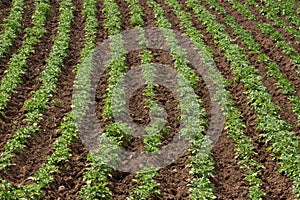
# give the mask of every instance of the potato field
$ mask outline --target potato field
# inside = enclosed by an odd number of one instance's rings
[[[296,0],[0,0],[0,200],[28,200],[33,199],[50,200],[97,200],[179,200],[184,199],[201,200],[218,199],[222,200],[243,199],[283,200],[300,199],[300,2]],[[144,131],[142,137],[137,129]]]

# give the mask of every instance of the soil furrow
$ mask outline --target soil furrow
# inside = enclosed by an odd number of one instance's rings
[[[22,24],[21,31],[18,35],[16,39],[15,39],[7,52],[3,54],[3,55],[0,59],[0,79],[1,81],[5,73],[5,71],[7,68],[7,64],[12,56],[13,54],[17,53],[18,50],[22,45],[24,39],[25,33],[25,29],[33,26],[31,23],[33,14],[35,9],[34,1],[32,0],[24,0],[24,6],[23,19]]]
[[[288,19],[288,16],[280,15],[278,15],[279,18],[285,22],[287,23],[285,24],[296,29],[299,31],[299,27],[298,27]],[[257,0],[256,1],[256,2],[259,6],[264,7],[265,7],[265,3],[261,1]],[[296,16],[297,16],[296,10],[292,10],[295,12]],[[292,36],[287,33],[290,36],[286,36],[289,37],[293,38]],[[255,9],[252,5],[251,8],[251,9]],[[296,4],[298,3],[299,6],[299,3],[300,2],[296,2]],[[299,13],[298,16],[299,17],[300,17]],[[285,31],[284,29],[283,32]],[[298,42],[300,42],[299,40]]]
[[[41,82],[36,79],[45,68],[45,61],[49,56],[53,43],[55,36],[59,20],[59,1],[51,1],[51,8],[55,14],[46,24],[46,28],[47,32],[43,36],[40,41],[35,47],[35,51],[27,61],[27,64],[29,67],[26,74],[21,77],[23,82],[23,83],[18,85],[16,92],[12,94],[4,112],[4,116],[1,116],[0,121],[2,131],[1,136],[0,151],[4,151],[4,146],[6,143],[12,136],[15,130],[16,130],[27,125],[28,124],[24,121],[25,117],[25,111],[23,107],[24,103],[27,99],[31,98],[32,92],[38,89],[41,83]]]
[[[190,12],[193,16],[193,21],[197,29],[202,33],[205,43],[211,48],[212,48],[216,64],[219,70],[227,80],[231,80],[232,87],[228,89],[232,94],[235,105],[242,111],[243,120],[246,125],[245,134],[254,140],[254,144],[259,154],[256,160],[267,168],[261,172],[260,178],[264,181],[262,187],[266,194],[266,199],[290,199],[294,196],[291,193],[292,185],[291,181],[286,177],[277,172],[278,167],[271,157],[269,152],[266,151],[266,146],[259,139],[260,132],[256,130],[257,123],[258,123],[254,115],[254,110],[250,108],[246,95],[245,96],[246,91],[244,88],[242,83],[233,82],[235,76],[231,74],[232,70],[224,55],[219,48],[214,44],[214,40],[211,34],[207,33],[204,26],[197,20],[191,10],[187,8],[183,0],[179,0],[184,7],[185,10]],[[216,172],[214,178],[215,182],[221,185],[216,185],[217,193],[216,193],[219,199],[228,199],[228,196],[238,194],[242,194],[245,187],[245,181],[238,183],[244,176],[243,171],[239,169],[236,163],[237,161],[233,156],[233,151],[228,149],[228,146],[232,145],[233,141],[226,137],[227,141],[223,143],[220,139],[214,148],[214,155],[217,163],[216,166]],[[228,161],[232,159],[233,163],[229,165]],[[219,143],[227,144],[222,146],[218,146]],[[237,173],[240,171],[239,178],[236,177]],[[238,198],[233,196],[233,199]]]
[[[78,138],[75,144],[70,147],[71,156],[69,161],[60,167],[60,170],[54,174],[54,180],[50,187],[44,190],[44,194],[48,197],[45,199],[81,199],[78,195],[78,193],[83,186],[85,185],[85,181],[83,179],[83,172],[87,170],[86,162],[87,162],[86,158],[89,151],[83,146],[82,141]],[[108,35],[106,30],[103,25],[103,21],[105,17],[102,12],[104,5],[102,0],[99,0],[96,5],[97,9],[98,32],[96,34],[96,39],[95,44],[100,43],[107,39]],[[99,83],[101,86],[101,91],[106,91],[107,85],[108,84],[107,80],[108,76],[103,75],[99,81]],[[74,5],[78,5],[77,9],[79,10],[82,9],[80,2],[80,0],[76,0]],[[78,32],[84,31],[84,24],[80,23]],[[83,18],[78,10],[76,18]],[[82,34],[78,34],[83,38],[84,38]],[[98,97],[96,93],[96,102]],[[96,113],[98,110],[96,107]]]
[[[75,10],[74,15],[75,17],[71,27],[71,31],[68,55],[64,60],[63,66],[57,82],[57,89],[52,98],[47,111],[46,111],[40,124],[40,130],[27,140],[26,146],[22,152],[17,154],[11,160],[14,165],[10,169],[9,171],[5,171],[0,176],[13,183],[20,184],[26,182],[26,178],[33,176],[35,172],[39,169],[44,162],[47,155],[49,155],[52,151],[52,144],[59,135],[58,127],[63,122],[63,118],[67,112],[71,111],[71,104],[73,84],[75,78],[75,74],[72,71],[79,62],[81,50],[83,47],[84,40],[82,39],[84,35],[84,21],[81,15],[82,6],[80,1],[74,0],[74,6]]]
[[[296,73],[295,74],[296,66],[291,63],[289,56],[283,53],[281,49],[279,49],[268,35],[264,34],[258,29],[256,25],[257,23],[256,21],[248,20],[245,16],[241,15],[238,11],[232,9],[229,3],[225,1],[221,1],[220,4],[222,6],[226,9],[229,14],[235,17],[237,23],[238,23],[246,30],[250,31],[254,37],[255,41],[260,44],[261,44],[263,53],[267,55],[280,66],[280,69],[284,76],[288,78],[295,88],[296,93],[297,91],[297,96],[300,97],[300,80]],[[258,19],[262,18],[264,17],[260,17],[259,13],[254,12]]]
[[[298,42],[297,38],[290,34],[286,32],[285,28],[280,27],[276,25],[274,25],[275,29],[280,33],[283,35],[287,42],[288,40],[294,49],[295,48],[298,52],[298,54],[300,53],[299,40]],[[256,17],[256,20],[261,20],[263,22],[270,24],[275,24],[270,20],[268,19],[264,16],[255,8],[251,5],[246,4],[248,5],[247,6]],[[240,2],[244,4],[244,0],[239,0]],[[295,28],[299,31],[299,27],[293,26]],[[258,4],[260,4],[259,2]]]
[[[1,1],[0,4],[0,25],[4,24],[4,21],[9,15],[10,10],[12,6],[12,1]],[[0,26],[0,34],[1,32],[3,28],[4,27]]]
[[[188,186],[193,178],[189,173],[190,169],[185,167],[187,165],[189,158],[190,154],[186,154],[179,158],[173,163],[166,167],[159,170],[159,175],[155,177],[159,184],[159,188],[161,192],[161,196],[152,197],[154,199],[187,199],[190,192]],[[203,79],[200,74],[196,74],[199,76],[198,89],[194,92],[204,101],[204,106],[207,112],[207,118],[210,118],[210,101],[207,88]],[[166,52],[161,50],[152,50],[153,62],[157,62],[174,68],[174,59],[171,57],[170,52]],[[164,5],[163,3],[162,7],[166,10],[166,17],[172,22],[172,29],[178,31],[178,24],[179,20],[173,15],[169,15],[173,12]],[[147,19],[151,19],[155,22],[154,14],[151,8],[149,8],[147,4],[141,1],[140,2],[141,6],[142,6],[145,13],[146,13]],[[161,54],[163,59],[157,59],[156,53]],[[179,127],[175,125],[175,134],[178,133]],[[155,26],[155,23],[151,22],[147,22],[147,25]],[[173,108],[176,107],[176,103],[172,103]],[[158,3],[162,3],[161,1]]]
[[[71,200],[80,199],[78,193],[84,184],[83,175],[86,168],[86,157],[88,152],[83,145],[80,139],[77,139],[75,143],[70,147],[70,151],[71,155],[68,162],[62,163],[58,172],[53,174],[54,181],[50,184],[48,188],[44,189],[43,192],[45,196],[44,199],[47,200],[57,199],[58,200],[73,199]]]
[[[230,139],[226,133],[222,131],[222,133],[212,150],[213,152],[213,158],[215,161],[215,169],[214,178],[211,180],[215,187],[215,195],[220,199],[232,199],[245,198],[247,192],[248,184],[244,179],[245,175],[244,171],[239,168],[237,164],[237,161],[234,157],[234,141]],[[182,32],[179,26],[180,22],[170,7],[162,2],[163,1],[158,1],[166,11],[168,17],[170,21],[175,22],[172,28],[178,31]],[[224,66],[224,62],[221,58],[220,54],[217,54],[215,58],[217,59],[221,59],[223,62],[217,64],[217,66]],[[196,28],[201,28],[202,35],[206,30],[202,27],[196,26]],[[226,72],[230,75],[230,70]],[[211,43],[213,40],[211,37],[210,39]]]
[[[222,24],[227,32],[234,41],[242,48],[245,55],[247,55],[249,62],[251,65],[257,67],[255,68],[259,70],[259,75],[263,78],[262,80],[264,85],[272,96],[272,101],[282,109],[279,112],[282,119],[293,125],[293,130],[294,132],[298,132],[300,131],[300,127],[298,125],[297,127],[298,121],[297,116],[292,111],[292,105],[288,99],[289,95],[282,94],[280,90],[276,86],[277,80],[274,78],[267,75],[268,70],[266,64],[257,62],[258,58],[257,59],[257,55],[251,54],[251,53],[248,49],[243,43],[242,39],[238,36],[234,34],[234,30],[228,25],[225,25],[222,20],[224,16],[223,17],[217,12],[211,8],[209,4],[203,2],[203,4],[209,12],[215,16],[218,23]]]

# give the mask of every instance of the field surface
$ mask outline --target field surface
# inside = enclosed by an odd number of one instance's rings
[[[251,199],[280,200],[300,199],[300,150],[299,146],[300,128],[300,2],[296,0],[144,0],[0,0],[0,200],[18,199],[114,199],[118,200],[167,199]],[[161,168],[153,166],[141,167],[139,172],[131,171],[138,166],[127,158],[129,173],[100,162],[97,156],[90,151],[80,134],[81,130],[89,130],[93,125],[89,118],[91,110],[86,108],[93,102],[96,119],[108,141],[131,152],[148,154],[158,152],[162,147],[168,146],[182,129],[182,137],[189,133],[194,134],[187,151],[173,162]],[[126,78],[125,73],[134,70],[128,79],[133,82],[143,76],[144,84],[133,92],[129,98],[128,119],[146,129],[146,134],[143,138],[132,135],[114,116],[114,91],[119,91],[118,83]],[[170,73],[159,78],[173,85],[187,81],[195,93],[195,102],[177,98],[176,92],[184,94],[186,91],[172,89],[156,82],[158,75],[154,76],[154,63],[159,64],[178,72],[178,81]],[[199,73],[188,50],[182,47],[178,34],[189,39],[194,51],[201,57],[201,64],[209,75]],[[93,77],[94,63],[103,64],[103,71],[96,83],[93,93],[85,77]],[[210,142],[208,130],[222,125],[215,143]],[[224,120],[216,121],[213,104],[216,99],[221,107],[218,112]],[[98,153],[114,158],[111,150],[99,146]],[[140,48],[132,49],[128,47],[128,40],[140,40]],[[159,29],[160,41],[146,31]],[[133,30],[133,37],[128,39],[119,35]],[[113,54],[106,60],[101,60],[109,50]],[[88,136],[88,141],[97,141],[97,135]],[[213,85],[215,93],[211,94],[209,83]],[[105,54],[93,56],[96,51]],[[180,126],[183,120],[187,121],[184,127]],[[163,112],[166,120],[160,120]],[[196,120],[187,120],[196,116]]]

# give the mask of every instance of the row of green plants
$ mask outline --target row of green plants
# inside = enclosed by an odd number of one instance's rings
[[[153,99],[157,95],[153,92],[154,87],[158,86],[154,81],[155,73],[155,69],[152,65],[152,56],[149,50],[145,49],[141,51],[140,56],[142,66],[143,78],[146,84],[144,91],[146,107],[149,108],[150,116],[157,116],[159,117],[163,115],[163,110],[159,106],[157,101]],[[126,199],[139,200],[145,200],[150,198],[155,195],[160,195],[161,193],[158,188],[158,184],[154,177],[158,175],[157,169],[154,167],[142,167],[140,172],[137,173],[133,181],[137,184],[137,187],[132,188],[130,191],[130,195]],[[145,152],[157,152],[162,145],[161,138],[165,132],[159,129],[165,124],[165,120],[161,118],[154,117],[150,119],[155,121],[145,128],[144,142]],[[139,5],[138,0],[126,0],[131,9],[131,24],[134,25],[139,32],[139,43],[145,48],[147,47],[148,43],[145,37],[144,32],[143,25],[144,23],[143,18],[144,14],[143,10]]]
[[[290,42],[285,41],[284,37],[271,25],[266,23],[262,23],[258,22],[257,25],[258,28],[265,34],[269,35],[271,38],[271,39],[275,41],[277,47],[281,49],[282,49],[283,53],[289,55],[292,63],[299,68],[299,67],[300,65],[300,58],[299,54],[296,49],[293,48]],[[298,70],[297,72],[299,72],[299,69]]]
[[[122,96],[124,96],[124,92],[122,88],[116,87],[118,83],[122,82],[125,73],[127,69],[125,62],[127,52],[124,48],[122,38],[119,34],[120,30],[121,16],[119,12],[110,12],[113,10],[118,10],[118,5],[113,1],[104,1],[105,8],[103,10],[106,17],[104,23],[110,35],[110,49],[113,56],[105,65],[110,77],[109,80],[108,92],[106,96],[104,109],[102,114],[105,120],[113,120],[115,108],[119,112],[124,112],[125,104],[124,99],[120,99],[113,94],[117,93]],[[89,164],[91,167],[85,175],[87,184],[89,183],[83,193],[87,195],[87,191],[89,193],[89,197],[83,196],[86,199],[93,199],[97,198],[102,199],[111,199],[111,193],[106,185],[108,185],[107,178],[111,170],[103,161],[102,155],[109,151],[110,156],[109,160],[113,159],[118,160],[117,155],[112,155],[111,147],[100,146],[96,153],[90,153],[90,160]],[[130,198],[141,199],[147,199],[152,194],[158,192],[154,188],[158,185],[153,179],[153,174],[157,173],[150,168],[147,168],[137,175],[135,182],[139,185],[139,187],[132,189]],[[120,122],[115,122],[107,126],[104,134],[107,140],[113,141],[117,146],[121,146],[129,142],[130,130],[126,131],[128,127],[124,124]],[[141,60],[145,64],[151,60],[151,56],[148,52],[144,51],[141,56]],[[140,16],[133,14],[132,17],[132,24],[137,26],[142,23]],[[158,145],[153,146],[155,141],[152,141],[151,145],[148,146],[149,150]],[[131,8],[131,10],[140,11],[135,8]],[[142,35],[142,30],[140,27],[139,31]],[[152,140],[152,136],[147,139]],[[145,69],[145,65],[143,65],[143,69]],[[113,107],[117,104],[117,108]],[[94,182],[94,186],[90,184]],[[151,92],[152,89],[147,92]]]
[[[193,178],[189,186],[191,191],[190,192],[189,198],[194,199],[214,199],[215,197],[213,193],[213,186],[209,179],[213,176],[214,162],[211,151],[210,141],[207,136],[204,136],[203,133],[206,129],[207,123],[206,116],[206,112],[203,106],[203,102],[199,99],[197,99],[198,106],[191,106],[195,99],[189,97],[185,97],[179,100],[180,108],[182,112],[180,118],[186,120],[185,122],[186,127],[182,128],[179,134],[184,140],[191,136],[188,134],[193,131],[194,137],[191,143],[192,147],[188,150],[192,153],[187,167],[191,167],[190,172]],[[191,87],[196,90],[198,83],[198,78],[194,71],[186,65],[189,63],[185,50],[179,45],[175,34],[171,29],[171,24],[165,16],[165,12],[159,4],[152,0],[148,0],[148,5],[153,9],[157,26],[162,29],[162,34],[166,39],[166,43],[170,49],[170,52],[174,60],[174,67],[178,74],[179,93],[184,96],[188,92],[186,87],[181,87],[186,79]],[[197,107],[196,114],[189,109],[194,109]],[[193,121],[187,120],[187,118],[194,119]]]
[[[277,64],[270,59],[267,55],[262,52],[262,48],[260,44],[256,43],[250,31],[245,30],[242,26],[235,22],[234,18],[228,14],[224,8],[220,6],[216,0],[206,0],[207,4],[208,3],[221,14],[226,15],[223,19],[224,23],[232,27],[236,35],[240,36],[244,45],[247,47],[251,54],[255,54],[258,58],[258,62],[261,62],[266,64],[268,70],[267,75],[275,78],[277,81],[276,85],[280,90],[282,94],[289,94],[289,100],[292,105],[292,110],[297,116],[300,123],[300,98],[297,97],[295,89],[291,82],[281,73],[280,68]]]
[[[295,11],[295,3],[298,2],[294,0],[290,1],[276,1],[262,0],[263,6],[262,6],[254,0],[246,0],[245,2],[250,5],[255,7],[259,12],[271,20],[274,24],[279,26],[285,28],[288,33],[295,36],[300,42],[300,31],[293,27],[286,24],[285,20],[281,19],[280,16],[285,16],[288,22],[289,22],[293,23],[296,27],[300,27],[300,20]]]
[[[22,83],[22,79],[21,76],[25,74],[28,67],[27,60],[34,51],[34,45],[37,44],[46,31],[44,27],[47,19],[48,13],[50,9],[50,5],[49,0],[35,0],[35,10],[32,17],[32,21],[33,27],[25,29],[26,34],[21,48],[19,48],[17,53],[13,55],[8,63],[8,66],[5,74],[1,81],[0,90],[0,111],[2,115],[4,114],[3,110],[4,110],[8,102],[11,95],[17,88],[18,84]]]
[[[292,46],[290,42],[285,41],[285,39],[283,35],[277,31],[275,27],[273,25],[259,21],[255,21],[257,22],[257,28],[259,29],[265,34],[269,35],[276,45],[279,48],[286,54],[290,57],[292,63],[299,68],[298,70],[297,68],[297,73],[300,73],[300,68],[299,69],[300,64],[300,56],[297,51]],[[233,7],[238,4],[241,9],[238,9],[239,12],[244,15],[250,20],[255,20],[254,16],[253,14],[249,15],[248,12],[252,13],[251,12],[250,9],[245,5],[240,3],[235,0],[230,0],[229,2],[231,3]]]
[[[39,129],[38,123],[41,119],[42,113],[47,109],[46,105],[51,97],[51,93],[56,89],[57,78],[60,72],[60,68],[63,64],[63,60],[66,56],[70,38],[70,28],[73,17],[73,6],[71,0],[65,0],[60,2],[61,13],[60,14],[60,23],[58,27],[58,33],[54,41],[54,44],[52,50],[48,59],[46,68],[42,73],[39,79],[44,84],[36,92],[33,97],[24,104],[24,108],[28,110],[26,117],[30,125],[22,129],[18,129],[14,134],[14,138],[5,145],[5,149],[4,156],[1,156],[1,170],[11,165],[9,158],[13,156],[15,151],[21,151],[23,148],[27,138],[32,134]],[[42,189],[48,186],[53,181],[53,177],[50,175],[59,170],[59,164],[69,156],[67,147],[71,144],[74,139],[69,135],[77,129],[74,125],[68,131],[64,130],[61,137],[54,142],[53,147],[54,153],[46,158],[46,162],[32,178],[34,182],[33,184],[23,185],[16,187],[2,179],[1,182],[0,197],[6,199],[36,199],[42,197]]]
[[[238,76],[236,81],[242,82],[247,90],[247,96],[250,107],[254,109],[256,117],[258,121],[257,129],[262,131],[260,137],[264,138],[266,143],[271,143],[267,150],[272,152],[271,155],[274,159],[277,159],[277,163],[280,167],[278,171],[284,174],[290,178],[294,185],[293,191],[299,198],[300,191],[299,187],[300,179],[299,174],[300,164],[299,155],[300,151],[299,146],[299,140],[296,134],[291,131],[292,126],[280,118],[280,114],[278,113],[279,107],[272,102],[272,97],[267,91],[266,87],[262,84],[262,77],[260,77],[257,69],[250,65],[246,55],[244,55],[243,50],[236,44],[234,42],[226,32],[223,26],[219,24],[209,12],[195,0],[187,0],[187,6],[192,9],[195,15],[199,21],[205,24],[208,32],[213,35],[215,42],[222,50],[227,59],[230,63],[234,74]]]
[[[105,127],[105,132],[103,133],[104,143],[101,147],[100,145],[97,150],[88,154],[87,161],[88,170],[84,174],[84,178],[86,185],[80,190],[80,196],[84,199],[92,200],[95,199],[111,199],[112,195],[108,185],[109,185],[108,178],[112,170],[105,161],[114,161],[118,159],[118,157],[112,150],[113,146],[104,146],[111,143],[114,145],[121,146],[125,140],[125,142],[129,140],[130,133],[123,130],[127,129],[121,123],[115,122]],[[126,65],[125,67],[126,51],[124,48],[124,42],[120,34],[121,26],[121,14],[118,6],[114,0],[104,0],[104,7],[102,11],[105,15],[104,26],[108,33],[110,42],[109,46],[112,56],[105,64],[105,68],[109,75],[109,83],[105,97],[105,103],[102,115],[105,120],[113,120],[113,110],[112,105],[114,100],[113,95],[116,89],[118,94],[123,92],[122,89],[115,87],[123,78],[124,74],[127,70]],[[87,77],[81,79],[87,81],[87,82],[80,84],[84,87],[87,87],[87,91],[92,88],[88,88],[90,75],[92,71],[92,62],[88,66],[88,70],[86,73],[86,66],[84,72]],[[79,100],[78,105],[84,109],[84,104],[88,104],[89,100],[89,97],[82,97],[82,94],[80,98],[82,103]],[[118,102],[121,109],[124,108],[124,103],[122,100]],[[102,158],[108,155],[109,155],[109,158]]]
[[[252,143],[252,139],[248,137],[244,134],[244,128],[246,127],[242,120],[242,115],[239,109],[234,106],[234,102],[229,91],[224,88],[224,84],[225,85],[230,88],[230,83],[225,81],[221,73],[216,70],[214,63],[212,51],[209,47],[205,45],[202,39],[204,37],[197,30],[193,25],[192,20],[192,16],[188,13],[184,12],[182,8],[179,3],[173,0],[167,0],[168,5],[172,8],[180,21],[180,26],[182,30],[186,30],[185,32],[188,37],[195,43],[195,47],[197,50],[203,61],[203,62],[210,72],[211,77],[211,81],[217,86],[217,91],[215,97],[219,102],[225,110],[226,121],[225,124],[226,125],[225,129],[231,138],[236,141],[235,152],[235,157],[239,159],[238,164],[242,169],[246,169],[246,180],[250,183],[249,190],[248,195],[247,195],[249,199],[261,199],[265,195],[261,187],[262,181],[258,176],[261,170],[264,166],[256,162],[253,158],[258,155],[255,151],[255,148]]]
[[[32,97],[24,102],[24,108],[26,112],[25,119],[28,124],[26,126],[16,130],[13,134],[13,138],[8,141],[5,145],[5,151],[1,154],[0,163],[0,169],[2,170],[7,167],[11,165],[10,159],[15,155],[15,152],[21,152],[25,146],[27,139],[39,130],[39,124],[42,119],[43,114],[48,108],[48,104],[53,92],[58,88],[56,86],[63,62],[68,53],[69,41],[70,37],[71,24],[73,17],[72,1],[66,0],[60,3],[61,10],[60,17],[60,22],[58,26],[58,32],[55,38],[53,46],[48,59],[46,61],[46,66],[45,70],[41,73],[38,79],[42,84],[38,90],[34,92]]]
[[[10,10],[8,18],[4,19],[4,24],[0,26],[4,27],[3,28],[1,32],[0,38],[0,58],[8,51],[9,47],[11,47],[14,41],[17,37],[21,30],[22,26],[23,17],[22,17],[24,10],[24,0],[13,0],[12,2],[12,6]]]

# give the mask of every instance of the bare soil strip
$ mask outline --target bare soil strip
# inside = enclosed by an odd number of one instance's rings
[[[1,128],[2,132],[1,133],[0,152],[4,150],[4,146],[9,139],[11,138],[14,131],[19,128],[26,126],[26,122],[22,121],[25,117],[25,111],[23,108],[24,102],[32,96],[31,92],[37,90],[41,83],[37,79],[40,73],[44,70],[45,66],[45,61],[49,56],[53,42],[56,32],[56,28],[58,24],[59,20],[59,1],[52,1],[51,8],[55,14],[52,18],[47,21],[46,26],[47,33],[42,37],[40,41],[35,47],[35,51],[27,61],[29,67],[26,75],[22,76],[23,83],[18,85],[16,92],[12,94],[10,99],[4,112],[4,116],[1,116],[0,119]]]
[[[79,62],[81,50],[84,42],[82,38],[84,34],[84,22],[80,14],[82,7],[81,2],[74,0],[75,18],[71,27],[71,37],[68,56],[64,61],[63,67],[57,83],[58,89],[53,95],[52,101],[49,105],[49,108],[43,116],[43,119],[40,124],[40,130],[33,136],[27,140],[26,148],[20,153],[16,154],[11,160],[14,165],[9,170],[2,172],[1,176],[12,183],[17,184],[23,184],[29,176],[33,176],[35,172],[39,169],[44,162],[47,155],[51,154],[52,148],[52,144],[59,135],[58,127],[63,122],[63,118],[67,112],[71,111],[71,104],[73,84],[75,78],[75,74],[72,71],[77,63]]]
[[[286,177],[277,172],[278,167],[271,157],[269,152],[266,151],[266,146],[259,140],[258,136],[261,132],[256,131],[257,122],[254,116],[254,112],[248,105],[248,101],[245,95],[246,91],[241,83],[233,82],[234,77],[231,73],[232,70],[224,55],[218,47],[214,44],[214,40],[212,36],[206,32],[205,27],[193,16],[193,21],[197,29],[203,34],[205,43],[212,48],[217,67],[226,79],[232,83],[232,87],[228,89],[232,94],[238,108],[241,110],[244,122],[247,126],[245,131],[247,135],[252,138],[259,154],[259,156],[255,159],[266,167],[266,169],[262,171],[261,178],[264,182],[262,186],[267,195],[266,199],[290,199],[294,196],[291,192],[292,186],[292,182]],[[223,188],[227,188],[226,192],[217,193],[218,198],[223,199],[228,199],[228,195],[243,194],[244,183],[240,183],[239,186],[232,187],[232,184],[238,184],[235,182],[229,182],[230,178],[236,176],[236,172],[224,173],[226,169],[232,170],[238,169],[238,166],[232,164],[229,168],[223,167],[220,172],[216,166],[215,181],[223,186],[220,187],[216,186],[217,190]],[[231,154],[227,154],[224,158],[229,160],[224,160],[220,158],[216,158],[217,162],[225,163],[231,159],[227,159],[234,153],[231,150]],[[214,149],[217,153],[218,150],[222,155],[223,153],[217,143]],[[184,6],[186,11],[192,12],[185,6],[185,2],[183,0],[179,0],[182,5]],[[228,140],[227,144],[222,147],[227,149],[233,141]],[[241,180],[242,176],[235,180],[237,181]],[[217,156],[220,154],[215,153],[214,155]],[[226,185],[231,185],[231,187],[226,187]],[[234,158],[232,161],[237,162]],[[240,175],[244,176],[242,172]]]
[[[22,43],[24,39],[25,33],[25,29],[31,27],[32,27],[31,20],[32,22],[32,16],[34,12],[35,8],[35,6],[33,0],[24,0],[24,4],[25,4],[24,8],[23,19],[22,27],[21,28],[22,30],[9,49],[0,59],[0,81],[4,75],[5,71],[7,68],[7,64],[12,55],[16,53],[18,49],[22,46]],[[7,2],[9,1],[3,0],[3,2]],[[0,16],[2,13],[1,11],[1,13]]]
[[[1,1],[0,4],[0,25],[3,24],[4,24],[4,20],[8,17],[10,10],[12,6],[12,1]],[[1,32],[3,28],[1,25],[0,28],[0,32]]]
[[[203,2],[203,4],[206,8],[208,10],[215,16],[218,23],[223,24],[226,30],[231,37],[231,38],[235,40],[238,45],[242,48],[243,48],[244,54],[248,57],[250,64],[254,66],[259,70],[259,75],[264,79],[262,80],[264,85],[272,96],[272,101],[280,107],[282,108],[279,112],[281,116],[281,118],[289,123],[293,126],[293,131],[296,132],[300,132],[300,128],[298,125],[297,127],[298,121],[297,116],[292,111],[292,105],[288,99],[289,95],[282,94],[278,88],[276,86],[277,81],[275,78],[267,76],[268,68],[267,70],[267,65],[264,63],[258,63],[257,60],[257,55],[253,55],[248,49],[242,42],[242,39],[234,34],[234,30],[229,26],[225,24],[222,20],[223,17],[217,12],[211,8],[209,4]]]

